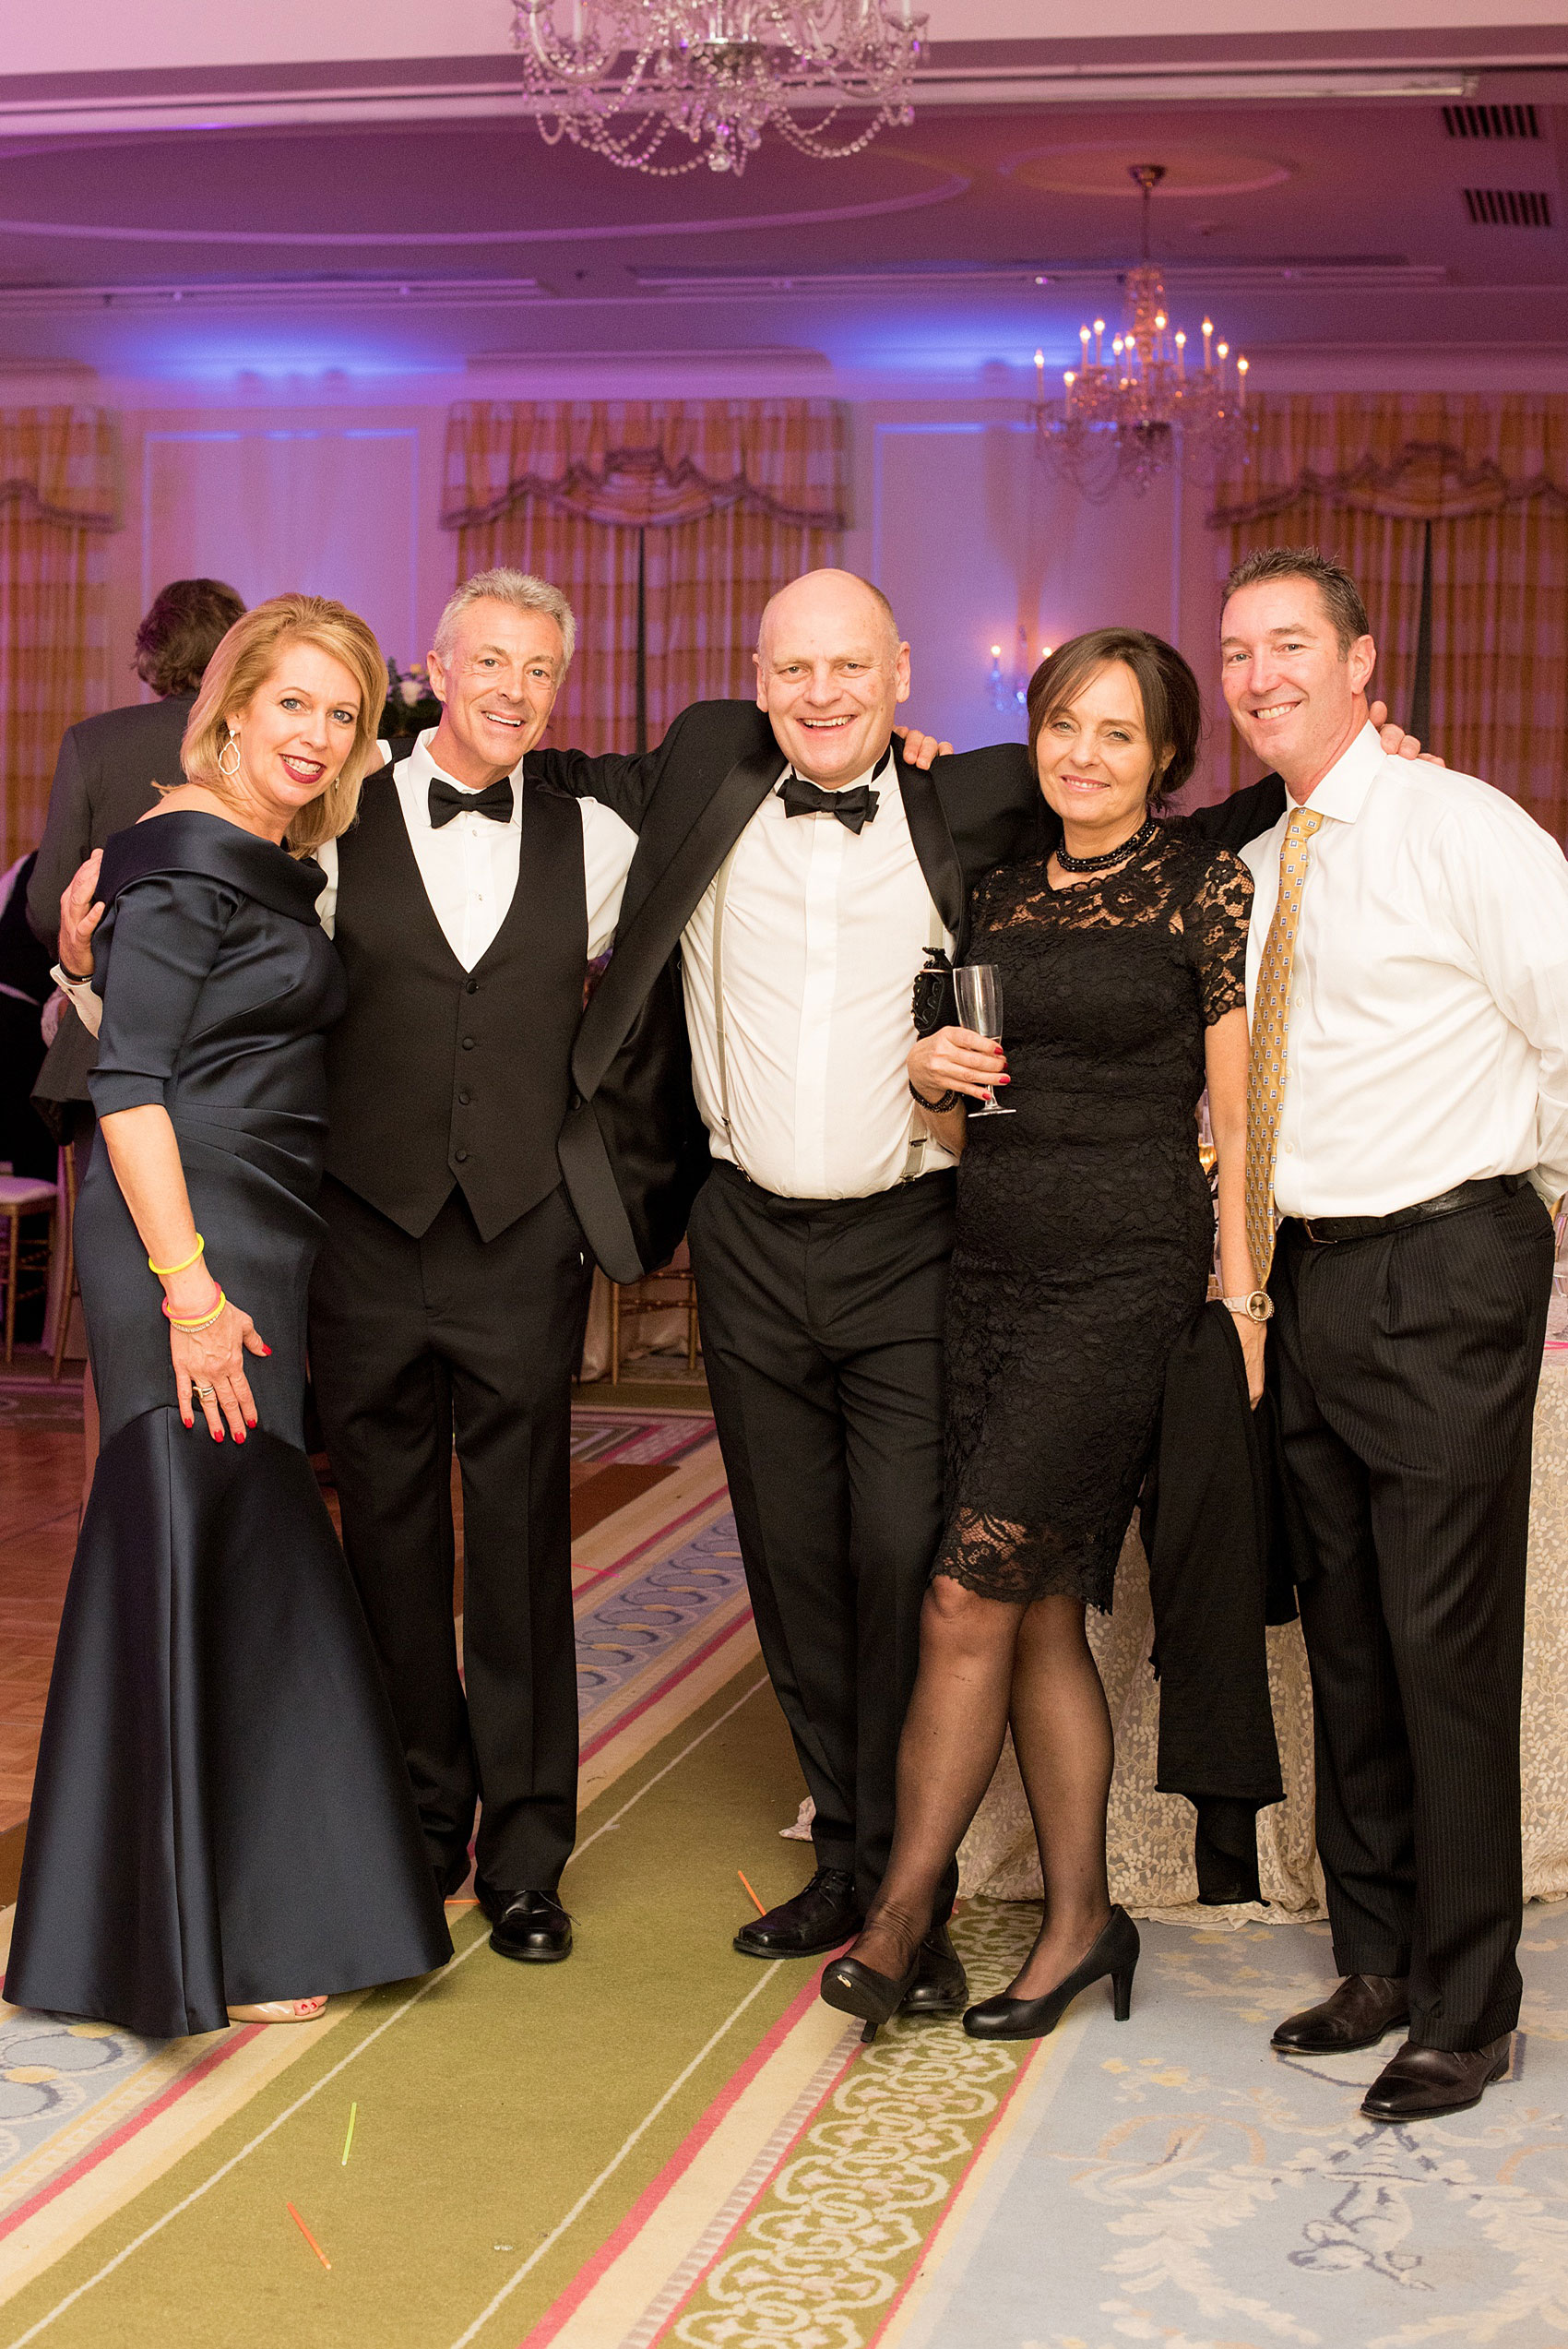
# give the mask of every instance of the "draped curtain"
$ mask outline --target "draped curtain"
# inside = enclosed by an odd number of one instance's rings
[[[763,606],[777,588],[802,570],[836,561],[846,522],[848,453],[845,411],[835,402],[781,401],[459,403],[449,413],[444,524],[457,533],[457,578],[502,563],[543,576],[566,593],[578,620],[578,650],[554,709],[550,739],[594,752],[657,741],[677,712],[693,699],[750,695],[754,680],[751,655]]]
[[[66,727],[104,703],[106,669],[106,534],[119,527],[117,446],[113,418],[94,409],[0,410],[0,815],[3,818],[0,868],[39,843],[59,741]]]
[[[1568,398],[1542,394],[1301,395],[1262,401],[1258,437],[1247,472],[1219,485],[1209,526],[1224,533],[1229,563],[1267,545],[1315,543],[1347,566],[1361,588],[1380,657],[1372,687],[1408,721],[1414,686],[1427,524],[1431,526],[1431,744],[1454,769],[1479,776],[1515,796],[1558,839],[1568,837]],[[1230,789],[1258,771],[1231,734]]]

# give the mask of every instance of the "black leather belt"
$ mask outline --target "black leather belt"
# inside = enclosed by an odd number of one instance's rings
[[[1381,1235],[1513,1196],[1526,1185],[1527,1177],[1522,1174],[1468,1181],[1435,1197],[1383,1216],[1324,1217],[1291,1217],[1284,1219],[1281,1231],[1296,1234],[1317,1246]]]

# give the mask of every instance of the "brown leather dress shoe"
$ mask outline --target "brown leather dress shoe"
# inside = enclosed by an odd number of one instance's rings
[[[1272,2033],[1272,2045],[1282,2051],[1296,2054],[1326,2055],[1346,2053],[1373,2045],[1394,2026],[1408,2024],[1408,1982],[1403,1978],[1377,1977],[1354,1973],[1346,1977],[1328,1998],[1287,2019]]]
[[[1368,2092],[1360,2109],[1367,2117],[1382,2122],[1398,2123],[1456,2113],[1477,2105],[1486,2087],[1503,2078],[1510,2065],[1512,2034],[1508,2033],[1473,2051],[1448,2051],[1420,2046],[1407,2039]]]

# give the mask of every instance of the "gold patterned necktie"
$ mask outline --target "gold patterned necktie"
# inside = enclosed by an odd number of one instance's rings
[[[1322,815],[1300,806],[1291,809],[1280,854],[1277,900],[1259,969],[1250,1040],[1245,1183],[1246,1232],[1256,1281],[1261,1285],[1267,1282],[1274,1254],[1276,1228],[1274,1178],[1288,1062],[1289,990],[1303,888],[1309,865],[1308,843],[1324,821]]]

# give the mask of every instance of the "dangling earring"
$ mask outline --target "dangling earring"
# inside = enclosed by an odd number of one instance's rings
[[[234,780],[240,775],[241,768],[238,731],[231,728],[228,740],[220,751],[216,763],[220,773],[228,780]],[[225,765],[225,755],[232,749],[234,755],[234,762],[232,768]]]

